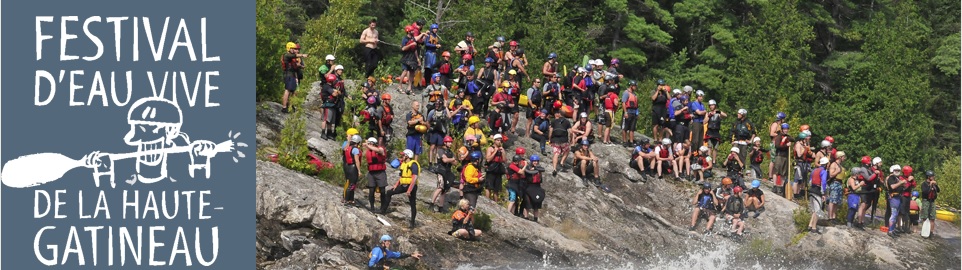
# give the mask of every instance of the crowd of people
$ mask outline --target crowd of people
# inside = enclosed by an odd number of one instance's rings
[[[834,222],[838,211],[847,205],[846,226],[863,229],[865,214],[873,215],[881,198],[887,202],[885,217],[891,235],[911,232],[909,209],[917,204],[921,219],[935,219],[934,203],[939,191],[933,171],[927,171],[919,189],[910,166],[891,165],[886,177],[881,158],[862,157],[860,166],[851,169],[848,179],[843,179],[845,152],[834,148],[835,140],[827,135],[815,146],[810,125],[800,125],[798,134],[791,134],[786,113],[778,112],[767,130],[771,145],[762,146],[760,130],[749,118],[749,111],[738,108],[732,121],[715,100],[705,101],[706,92],[689,86],[673,89],[661,78],[651,93],[640,91],[637,81],[623,79],[618,58],[589,60],[587,65],[567,72],[559,68],[558,55],[550,52],[539,66],[531,63],[519,41],[496,37],[488,47],[475,47],[476,39],[470,31],[456,44],[442,44],[437,25],[418,21],[404,27],[406,35],[400,42],[402,71],[398,94],[422,96],[406,109],[392,105],[391,94],[377,88],[378,81],[371,77],[381,57],[375,19],[358,39],[364,46],[367,79],[361,87],[365,107],[358,112],[359,124],[367,127],[366,141],[356,128],[347,128],[348,141],[343,144],[345,176],[349,179],[344,195],[345,205],[354,205],[354,192],[363,174],[359,162],[366,161],[369,210],[385,214],[392,196],[405,193],[411,208],[410,227],[415,226],[417,184],[424,168],[438,175],[430,206],[439,213],[445,206],[444,195],[456,189],[462,199],[452,217],[452,236],[464,239],[477,239],[483,233],[472,226],[474,209],[481,194],[498,203],[506,192],[508,210],[517,215],[536,222],[546,195],[541,185],[547,169],[540,159],[550,157],[551,176],[571,170],[587,185],[602,186],[598,163],[600,157],[592,152],[593,144],[615,145],[611,132],[617,123],[621,131],[620,144],[633,150],[628,165],[644,176],[696,182],[703,188],[694,196],[690,230],[694,230],[699,219],[707,217],[706,232],[710,234],[716,217],[723,217],[732,234],[743,234],[747,218],[757,218],[766,208],[765,194],[760,188],[764,181],[772,186],[771,191],[796,203],[805,198],[812,212],[810,230],[818,233],[817,220],[822,213]],[[322,126],[325,138],[335,138],[334,129],[344,121],[346,91],[343,70],[332,54],[318,70],[322,79]],[[302,63],[298,45],[292,43],[285,57],[285,88],[289,92],[296,90]],[[635,139],[642,93],[651,103],[652,138]],[[406,129],[403,152],[392,162],[386,146],[395,126]],[[388,188],[386,168],[397,167],[400,179]],[[536,142],[533,146],[513,143],[516,137],[528,137]],[[718,160],[720,144],[731,143],[730,151]],[[374,208],[376,191],[380,193],[381,208]],[[724,169],[725,175],[713,175],[717,165]],[[422,166],[417,159],[426,154],[428,164]],[[768,174],[763,176],[762,165],[768,159]],[[730,134],[722,135],[723,125],[730,125]]]

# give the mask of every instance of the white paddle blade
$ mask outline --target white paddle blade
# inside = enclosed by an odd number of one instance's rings
[[[25,188],[35,186],[60,179],[67,172],[74,168],[79,167],[84,165],[83,161],[75,160],[61,154],[55,153],[38,153],[19,157],[15,159],[7,161],[0,172],[0,180],[4,185],[14,188]]]

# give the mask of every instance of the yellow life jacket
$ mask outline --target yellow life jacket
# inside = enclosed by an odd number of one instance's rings
[[[401,174],[399,182],[403,185],[407,185],[411,184],[413,175],[419,174],[419,172],[416,173],[411,170],[412,164],[418,164],[419,169],[420,171],[420,164],[416,160],[412,159],[406,162],[405,162],[400,165]]]

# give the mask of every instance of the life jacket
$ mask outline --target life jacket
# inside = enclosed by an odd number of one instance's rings
[[[930,184],[924,184],[928,187],[928,191],[923,190],[922,194],[920,194],[922,198],[932,201],[936,200],[937,196],[937,193],[935,187]]]
[[[520,170],[518,172],[514,172],[514,170],[509,170],[510,173],[508,179],[511,180],[519,180],[524,178],[524,171],[519,169],[522,167],[519,162],[515,162],[510,165],[510,166]]]
[[[383,109],[384,107],[384,111],[382,116],[381,121],[383,125],[390,125],[393,121],[393,110],[391,106],[387,104],[384,104]]]
[[[541,103],[542,99],[543,99],[541,89],[533,88],[532,88],[530,96],[529,94],[529,99],[531,103],[537,104]]]
[[[707,125],[708,130],[709,129],[720,129],[721,127],[721,116],[713,113],[712,112]]]
[[[669,148],[664,146],[662,146],[660,147],[659,156],[662,158],[668,158],[670,155]]]
[[[654,99],[653,102],[653,106],[667,106],[668,97],[666,93],[659,91],[658,91],[656,95],[655,101]],[[659,89],[661,88],[660,86]]]
[[[615,110],[616,108],[616,97],[612,97],[609,92],[609,94],[604,94],[604,99],[603,104],[606,110]]]
[[[814,155],[809,147],[805,147],[805,150],[802,156],[802,158],[803,162],[807,163],[811,163],[814,162]]]
[[[489,163],[500,163],[504,162],[504,160],[503,153],[496,153],[492,159],[493,160]]]
[[[542,182],[542,175],[539,171],[538,173],[532,174],[530,177],[530,183],[533,184],[541,184]]]
[[[638,107],[637,95],[632,92],[629,92],[628,98],[626,102],[625,103],[625,107],[629,109],[637,109]]]
[[[413,175],[419,174],[414,172],[411,169],[413,164],[417,164],[420,171],[420,165],[416,160],[412,159],[406,162],[405,162],[400,165],[400,176],[399,183],[403,185],[407,185],[411,184]]]
[[[701,208],[713,208],[712,194],[700,193],[699,196],[698,202],[698,206]]]
[[[299,70],[299,58],[295,56],[293,57],[288,57],[288,55],[293,55],[289,53],[286,53],[281,55],[281,61],[282,71],[287,72],[294,72],[298,70]],[[290,62],[289,60],[288,62],[287,58],[291,58]]]
[[[738,196],[732,195],[734,196],[731,196],[726,204],[727,209],[727,212],[732,213],[739,213],[743,211],[744,209],[742,198]]]
[[[483,81],[488,85],[490,86],[495,78],[494,73],[496,68],[492,67],[490,68],[482,68],[479,79]]]
[[[377,152],[368,149],[365,155],[367,157],[368,169],[370,171],[382,171],[386,170],[386,166],[385,162],[386,160],[386,156]]]
[[[754,163],[760,163],[762,162],[764,157],[761,151],[759,150],[753,152],[753,156],[752,161]]]
[[[472,185],[477,188],[481,187],[480,186],[479,181],[480,183],[480,170],[477,170],[477,167],[472,163],[468,163],[468,164],[464,166],[464,168],[461,173],[461,177],[464,181],[466,183]],[[468,166],[475,168],[476,174],[475,176],[470,178],[465,175],[466,170],[467,171]]]
[[[444,63],[440,65],[439,70],[438,72],[441,74],[446,76],[451,74],[452,70],[452,65],[448,62],[445,61]]]
[[[747,139],[751,137],[751,128],[750,124],[746,121],[739,121],[735,120],[737,121],[735,127],[735,133],[737,137],[743,139]]]
[[[814,186],[821,186],[823,181],[827,181],[827,179],[821,179],[821,172],[825,170],[825,168],[823,167],[819,167],[812,171],[811,176],[811,185]]]
[[[916,182],[913,180],[911,181],[907,181],[905,185],[903,185],[903,190],[902,195],[909,198],[911,197],[911,192],[914,188],[916,186]]]
[[[344,158],[343,160],[344,164],[349,165],[355,165],[356,161],[355,162],[353,155],[350,153],[356,148],[350,145],[349,145],[343,149],[344,151]]]
[[[428,98],[429,102],[433,103],[436,102],[442,98],[442,94],[441,90],[440,85],[432,85],[431,88],[428,93]]]

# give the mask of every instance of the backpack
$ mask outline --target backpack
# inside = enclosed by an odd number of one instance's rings
[[[738,137],[742,138],[751,137],[751,133],[750,128],[747,122],[738,122],[735,127],[735,132]]]
[[[735,196],[731,196],[727,204],[728,210],[732,213],[739,213],[743,211],[741,210],[744,210],[743,206],[743,202],[741,198],[742,197]]]
[[[536,89],[535,87],[529,96],[529,100],[533,103],[537,104],[541,102],[543,98],[541,89]]]

